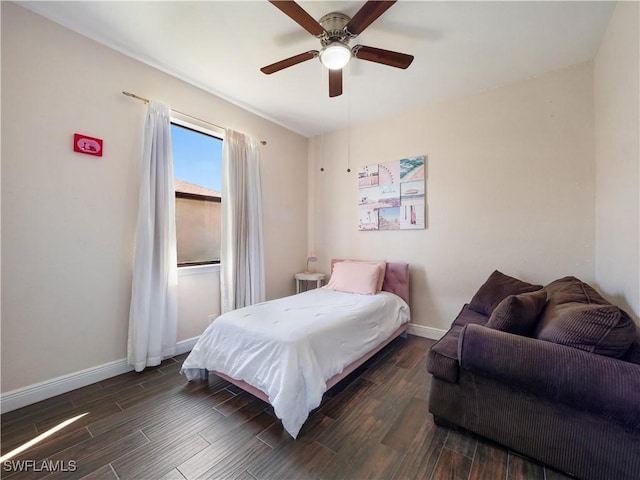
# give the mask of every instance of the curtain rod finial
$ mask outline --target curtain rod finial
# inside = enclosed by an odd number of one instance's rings
[[[149,100],[145,98],[139,96],[129,92],[123,91],[122,92],[123,94],[130,97],[143,101],[146,104],[150,103],[149,102]]]

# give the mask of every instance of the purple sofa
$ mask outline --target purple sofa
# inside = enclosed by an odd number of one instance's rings
[[[529,284],[495,271],[462,310],[445,336],[430,349],[427,359],[428,371],[433,375],[428,408],[438,424],[463,428],[504,445],[511,449],[583,480],[640,480],[640,332],[631,318],[622,310],[606,301],[590,286],[573,277],[559,279],[544,287]]]

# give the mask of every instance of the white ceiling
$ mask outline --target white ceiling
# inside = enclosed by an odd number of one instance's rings
[[[416,59],[406,71],[354,58],[344,73],[344,95],[329,99],[327,74],[317,58],[270,75],[262,74],[258,68],[302,52],[320,49],[319,41],[267,1],[55,2],[18,2],[25,7],[88,37],[237,104],[305,136],[313,136],[355,123],[484,90],[593,59],[616,2],[473,1],[469,2],[399,1],[363,32],[351,45],[360,44],[412,54]],[[300,1],[300,5],[315,19],[335,10],[352,16],[365,4],[361,1]]]

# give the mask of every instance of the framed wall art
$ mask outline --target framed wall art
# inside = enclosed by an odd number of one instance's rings
[[[390,230],[425,229],[425,201],[426,197],[425,180],[426,156],[417,156],[375,165],[360,167],[358,174],[359,199],[358,204],[359,213],[358,230]]]

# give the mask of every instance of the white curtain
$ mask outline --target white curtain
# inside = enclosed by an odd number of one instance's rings
[[[259,145],[256,140],[231,130],[226,130],[223,146],[222,185],[223,194],[222,213],[221,265],[221,308],[223,313],[232,310],[263,301],[265,296],[263,241],[262,200],[260,173]]]
[[[175,212],[175,196],[169,107],[160,103],[151,101],[148,106],[145,128],[137,227],[136,247],[129,321],[128,361],[136,371],[141,371],[147,366],[159,365],[164,358],[174,355],[177,341],[177,262]]]

